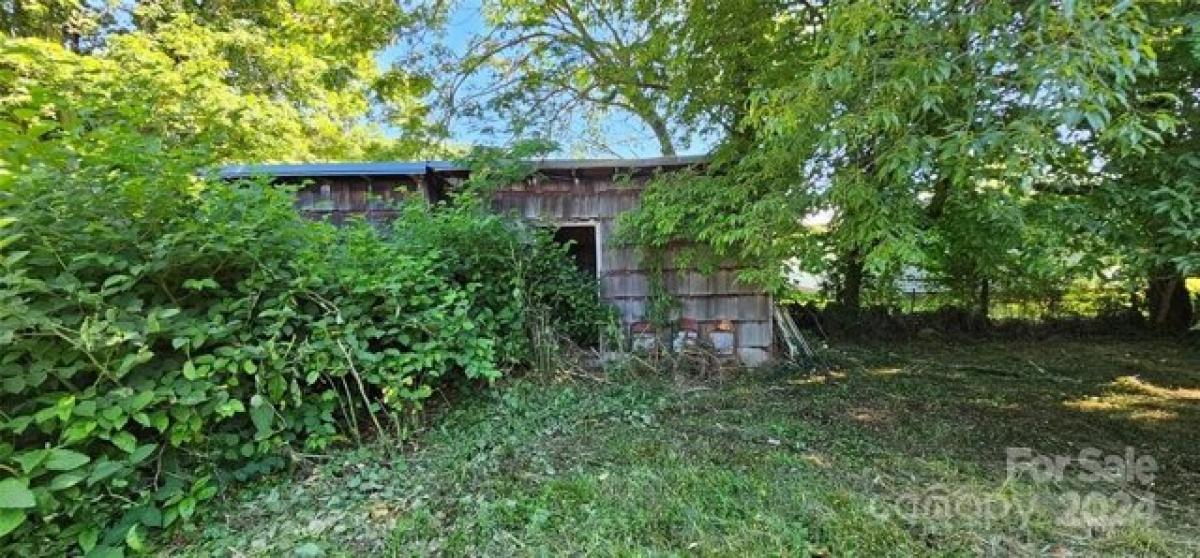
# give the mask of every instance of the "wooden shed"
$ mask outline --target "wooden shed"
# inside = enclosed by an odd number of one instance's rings
[[[556,237],[572,245],[571,252],[580,267],[598,277],[602,296],[619,309],[625,326],[635,339],[647,330],[647,303],[650,293],[650,277],[637,249],[614,246],[611,242],[616,216],[637,206],[645,183],[656,174],[705,163],[695,156],[625,160],[546,160],[531,162],[536,171],[530,178],[498,189],[492,201],[496,209],[556,228]],[[301,184],[296,207],[309,216],[339,224],[351,216],[362,216],[371,221],[384,221],[395,217],[394,201],[403,195],[419,195],[432,202],[445,198],[445,192],[468,175],[466,168],[444,161],[394,163],[355,163],[229,166],[220,170],[221,177],[230,179],[266,175],[279,182]],[[708,275],[677,267],[669,250],[662,264],[663,287],[677,299],[681,336],[709,340],[717,349],[752,366],[768,361],[775,352],[772,300],[764,291],[736,281],[737,269],[729,264]]]

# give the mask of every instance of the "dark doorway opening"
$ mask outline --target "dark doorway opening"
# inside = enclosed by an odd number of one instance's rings
[[[593,277],[598,277],[597,256],[597,238],[595,225],[569,225],[559,227],[554,234],[554,241],[568,246],[568,254],[573,260],[581,271]]]

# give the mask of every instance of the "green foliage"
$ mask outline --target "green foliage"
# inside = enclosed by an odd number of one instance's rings
[[[1155,78],[1139,83],[1135,96],[1137,109],[1156,118],[1161,129],[1162,141],[1145,150],[1113,153],[1112,171],[1094,196],[1095,212],[1105,219],[1107,226],[1096,230],[1098,236],[1108,241],[1108,249],[1143,269],[1167,265],[1185,276],[1200,273],[1200,211],[1195,202],[1200,196],[1200,158],[1196,154],[1200,146],[1200,102],[1195,93],[1200,84],[1200,22],[1189,2],[1169,1],[1156,3],[1147,7],[1155,23],[1152,41],[1157,54],[1159,71]]]
[[[75,174],[26,177],[19,186],[26,196],[4,208],[13,217],[0,289],[5,336],[0,347],[0,380],[4,417],[0,462],[9,476],[3,485],[5,511],[5,525],[17,522],[7,544],[26,553],[62,551],[63,546],[41,547],[41,538],[114,547],[147,528],[167,527],[191,517],[197,505],[216,493],[213,475],[242,477],[280,465],[279,456],[321,449],[370,429],[383,438],[402,433],[403,417],[445,381],[490,380],[523,361],[523,318],[528,299],[556,306],[565,325],[587,324],[563,285],[584,286],[569,276],[533,276],[537,270],[572,268],[561,251],[550,250],[546,232],[516,230],[508,221],[465,205],[434,210],[413,203],[384,234],[362,222],[340,231],[300,219],[291,208],[290,194],[255,183],[234,185],[185,181],[199,191],[132,189],[127,176],[106,184]],[[157,212],[158,219],[122,219],[135,205]],[[71,203],[86,195],[91,203]]]
[[[449,221],[458,225],[450,230],[433,231],[420,236],[436,241],[438,246],[455,254],[452,260],[458,262],[454,273],[479,285],[480,300],[501,300],[507,297],[517,297],[526,320],[522,326],[528,330],[544,326],[582,346],[596,346],[601,332],[614,318],[613,309],[600,300],[597,281],[570,264],[569,247],[555,243],[551,230],[542,224],[522,222],[519,216],[492,215],[482,203],[497,188],[528,179],[534,171],[529,162],[557,149],[557,144],[539,140],[519,141],[506,149],[476,148],[461,162],[471,170],[460,192],[447,207],[455,217]],[[517,346],[539,336],[534,330],[525,335],[510,331],[501,337],[508,346],[505,355],[526,354],[531,347]],[[513,316],[504,315],[501,322],[509,323]]]
[[[558,303],[563,324],[587,324],[561,278],[535,281],[528,270],[572,268],[560,249],[548,250],[548,233],[523,229],[485,211],[473,197],[437,209],[411,203],[391,230],[356,223],[342,230],[302,219],[294,210],[292,192],[259,182],[227,184],[194,173],[218,153],[266,153],[293,135],[233,137],[252,128],[226,124],[221,102],[201,107],[180,104],[194,76],[177,76],[169,65],[126,66],[119,60],[81,57],[36,41],[4,41],[0,49],[0,230],[0,538],[6,549],[23,555],[100,554],[145,548],[147,534],[188,521],[224,482],[279,468],[292,458],[370,433],[383,440],[406,434],[407,416],[446,382],[489,382],[524,361],[523,318],[529,300]],[[271,141],[259,151],[256,138]]]
[[[129,125],[170,145],[205,145],[205,156],[214,161],[252,161],[410,157],[428,148],[433,132],[424,120],[428,79],[399,70],[381,72],[373,57],[400,35],[436,23],[436,10],[408,9],[394,2],[367,0],[344,2],[310,1],[297,6],[248,0],[201,6],[174,0],[154,0],[126,6],[107,2],[37,1],[20,0],[9,9],[0,1],[0,31],[4,31],[3,67],[14,72],[0,87],[0,97],[33,102],[32,111],[45,108],[29,86],[44,86],[80,107],[76,115],[102,134],[107,127]],[[394,140],[386,138],[377,124],[384,122],[403,134]]]
[[[627,242],[656,246],[680,240],[699,243],[694,251],[742,261],[746,278],[774,289],[782,286],[787,262],[817,274],[831,270],[843,303],[858,305],[856,277],[870,278],[881,291],[905,268],[920,267],[970,302],[985,283],[1016,289],[1049,284],[1069,274],[1092,275],[1115,263],[1098,256],[1099,242],[1079,240],[1100,219],[1087,211],[1087,197],[1104,179],[1096,165],[1105,152],[1144,152],[1174,124],[1174,114],[1135,110],[1134,93],[1156,71],[1154,38],[1160,18],[1129,4],[1029,2],[845,2],[793,5],[692,5],[677,28],[684,44],[702,45],[683,72],[671,74],[691,114],[727,123],[728,133],[704,176],[674,176],[657,181],[644,196],[643,209],[622,223]],[[727,32],[751,35],[745,41],[725,41]]]
[[[1176,280],[1197,270],[1196,171],[1196,75],[1200,22],[1191,3],[1181,0],[1146,3],[1066,2],[737,1],[555,1],[548,4],[506,0],[484,4],[488,28],[479,34],[446,90],[466,116],[526,129],[563,133],[581,110],[587,123],[616,111],[631,114],[652,132],[668,154],[682,138],[712,135],[718,142],[707,173],[663,177],[643,196],[643,211],[622,223],[625,242],[652,248],[679,241],[695,243],[686,256],[698,260],[739,259],[744,278],[775,290],[786,288],[785,271],[796,269],[823,274],[841,304],[854,308],[866,300],[895,298],[895,277],[916,268],[962,305],[983,304],[989,291],[1050,297],[1072,282]]]

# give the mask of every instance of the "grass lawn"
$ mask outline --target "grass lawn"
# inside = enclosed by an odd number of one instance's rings
[[[766,555],[813,556],[942,554],[1046,555],[1141,554],[1200,554],[1200,351],[1170,341],[1081,341],[934,343],[840,346],[825,355],[834,368],[827,376],[779,369],[747,372],[719,382],[624,371],[596,380],[572,376],[516,379],[444,406],[407,448],[390,456],[380,449],[351,450],[219,498],[196,529],[180,534],[165,551],[185,555],[578,555]],[[1080,451],[1096,447],[1095,457],[1124,455],[1128,446],[1157,465],[1152,479],[1086,479]],[[1057,478],[1007,474],[1006,448],[1030,448],[1034,455],[1075,457]]]

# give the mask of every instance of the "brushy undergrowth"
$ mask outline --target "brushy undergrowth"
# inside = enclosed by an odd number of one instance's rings
[[[502,388],[446,407],[400,456],[377,447],[330,456],[245,490],[225,492],[196,527],[185,530],[168,550],[176,556],[300,555],[313,556],[534,555],[888,556],[1193,555],[1200,549],[1200,495],[1194,488],[1196,456],[1200,353],[1166,341],[989,342],[960,346],[932,343],[843,348],[821,354],[834,368],[817,376],[786,369],[748,372],[718,384],[668,378],[659,371],[615,370],[588,380],[574,373],[503,381]],[[1157,459],[1154,514],[1116,513],[1094,525],[1072,525],[1071,493],[1118,494],[1122,484],[1077,482],[1071,468],[1064,482],[1040,482],[1029,477],[1007,478],[1007,447],[1027,447],[1047,455],[1075,455],[1086,446],[1119,455],[1128,447]],[[973,504],[1012,505],[979,510]]]
[[[293,192],[262,182],[225,183],[196,173],[232,153],[255,158],[217,114],[187,116],[170,111],[172,90],[139,71],[127,72],[19,41],[0,41],[0,547],[5,555],[116,555],[145,549],[147,537],[189,521],[228,481],[248,479],[332,446],[370,438],[384,445],[408,434],[416,411],[437,388],[455,383],[486,384],[533,358],[528,315],[537,314],[537,327],[576,335],[578,343],[608,319],[592,280],[581,276],[548,233],[486,211],[478,193],[490,184],[473,178],[452,200],[432,208],[416,198],[401,205],[399,217],[388,227],[356,223],[342,229],[304,219],[293,209]],[[503,181],[512,174],[483,173]]]
[[[4,182],[0,288],[0,543],[20,555],[58,555],[72,550],[104,556],[142,548],[148,532],[189,520],[226,479],[243,479],[284,466],[292,458],[365,436],[388,441],[407,435],[413,413],[440,385],[490,381],[527,360],[526,313],[539,310],[563,331],[595,330],[606,317],[593,284],[579,274],[547,233],[490,213],[470,194],[434,208],[414,199],[390,227],[358,223],[342,229],[303,219],[292,208],[292,193],[258,182],[229,184],[195,177],[188,166],[142,168],[96,161],[82,168],[39,163]]]

